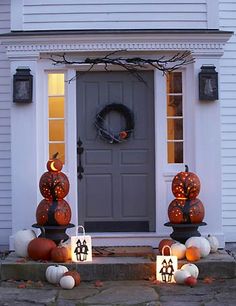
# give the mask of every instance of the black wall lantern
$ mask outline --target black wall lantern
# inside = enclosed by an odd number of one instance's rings
[[[31,103],[32,101],[32,93],[33,81],[33,77],[30,73],[31,70],[27,67],[20,67],[16,69],[16,72],[13,77],[13,102],[18,103]]]
[[[204,65],[201,67],[201,71],[199,74],[199,100],[211,101],[219,99],[218,98],[218,74],[215,70],[216,67],[212,65]]]

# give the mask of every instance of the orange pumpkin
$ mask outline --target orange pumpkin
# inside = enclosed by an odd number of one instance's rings
[[[175,241],[171,239],[162,239],[159,244],[158,249],[159,249],[159,253],[162,254],[162,249],[163,251],[164,253],[163,255],[169,256],[170,254],[170,250],[169,248],[165,248],[164,251],[163,249],[165,245],[166,246],[172,247],[170,246],[176,242],[177,241]]]
[[[198,195],[200,191],[200,181],[197,175],[193,173],[188,171],[188,167],[189,166],[185,165],[185,172],[180,172],[176,175],[172,181],[172,191],[175,197],[179,199],[195,199]]]
[[[62,170],[63,166],[63,164],[60,159],[57,159],[58,153],[57,151],[56,155],[55,153],[52,158],[48,160],[47,165],[47,167],[48,171],[55,172],[60,172]]]
[[[69,181],[66,175],[62,172],[45,172],[41,177],[40,179],[39,186],[40,191],[43,197],[47,199],[62,199],[68,194],[70,185],[69,186]]]
[[[37,224],[40,225],[61,225],[65,226],[68,225],[71,219],[71,210],[70,206],[65,200],[61,199],[55,200],[51,200],[43,199],[39,204],[36,211],[36,216]]]
[[[202,203],[199,199],[194,199],[190,200],[186,199],[174,199],[170,204],[168,208],[168,216],[171,223],[178,224],[195,223],[199,223],[203,220],[205,212],[204,207]]]
[[[200,251],[197,247],[191,246],[192,247],[188,247],[186,250],[186,254],[185,255],[187,260],[191,262],[194,262],[199,260],[200,258]]]
[[[75,271],[77,270],[73,270],[71,271],[65,272],[63,276],[68,276],[68,275],[73,277],[75,282],[75,286],[76,286],[80,285],[81,279],[79,272]]]
[[[54,262],[61,263],[59,262],[64,262],[68,261],[70,256],[69,257],[68,250],[66,247],[60,246],[58,246],[54,248],[51,251],[51,260]]]
[[[56,247],[56,243],[53,241],[49,239],[45,238],[36,238],[32,240],[31,240],[28,246],[28,253],[30,258],[34,260],[50,260],[51,256],[51,250]]]

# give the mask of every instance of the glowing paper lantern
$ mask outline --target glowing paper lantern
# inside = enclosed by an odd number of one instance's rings
[[[168,246],[164,246],[162,250],[162,255],[157,255],[156,260],[156,279],[161,282],[167,283],[171,283],[175,282],[174,278],[175,270],[176,272],[178,268],[178,264],[177,257],[175,256],[169,255],[171,256],[164,256],[164,250],[165,248],[169,248],[171,255],[171,248]]]
[[[87,235],[85,235],[85,231],[84,227],[80,225],[79,227],[78,225],[77,231],[77,233],[80,227],[84,233],[82,235],[74,236],[71,237],[71,255],[72,261],[77,262],[83,262],[92,261],[92,249],[91,236]]]

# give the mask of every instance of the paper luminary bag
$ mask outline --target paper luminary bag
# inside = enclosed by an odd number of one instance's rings
[[[81,228],[83,232],[82,235],[75,236],[71,236],[71,253],[72,261],[75,262],[83,262],[92,261],[92,249],[91,236],[87,235],[85,235],[85,230],[83,226],[79,226],[78,225],[76,233],[77,232],[79,231],[79,228]]]
[[[171,248],[168,246],[164,246],[162,250],[162,255],[157,255],[156,260],[156,279],[161,282],[167,283],[171,283],[175,282],[174,277],[174,273],[177,271],[178,267],[177,257],[175,256],[171,256]],[[170,256],[165,256],[164,254],[164,250],[165,248],[169,248],[170,252]]]

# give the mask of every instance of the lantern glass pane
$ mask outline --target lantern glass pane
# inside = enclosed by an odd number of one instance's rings
[[[64,97],[49,97],[49,118],[64,118]]]

